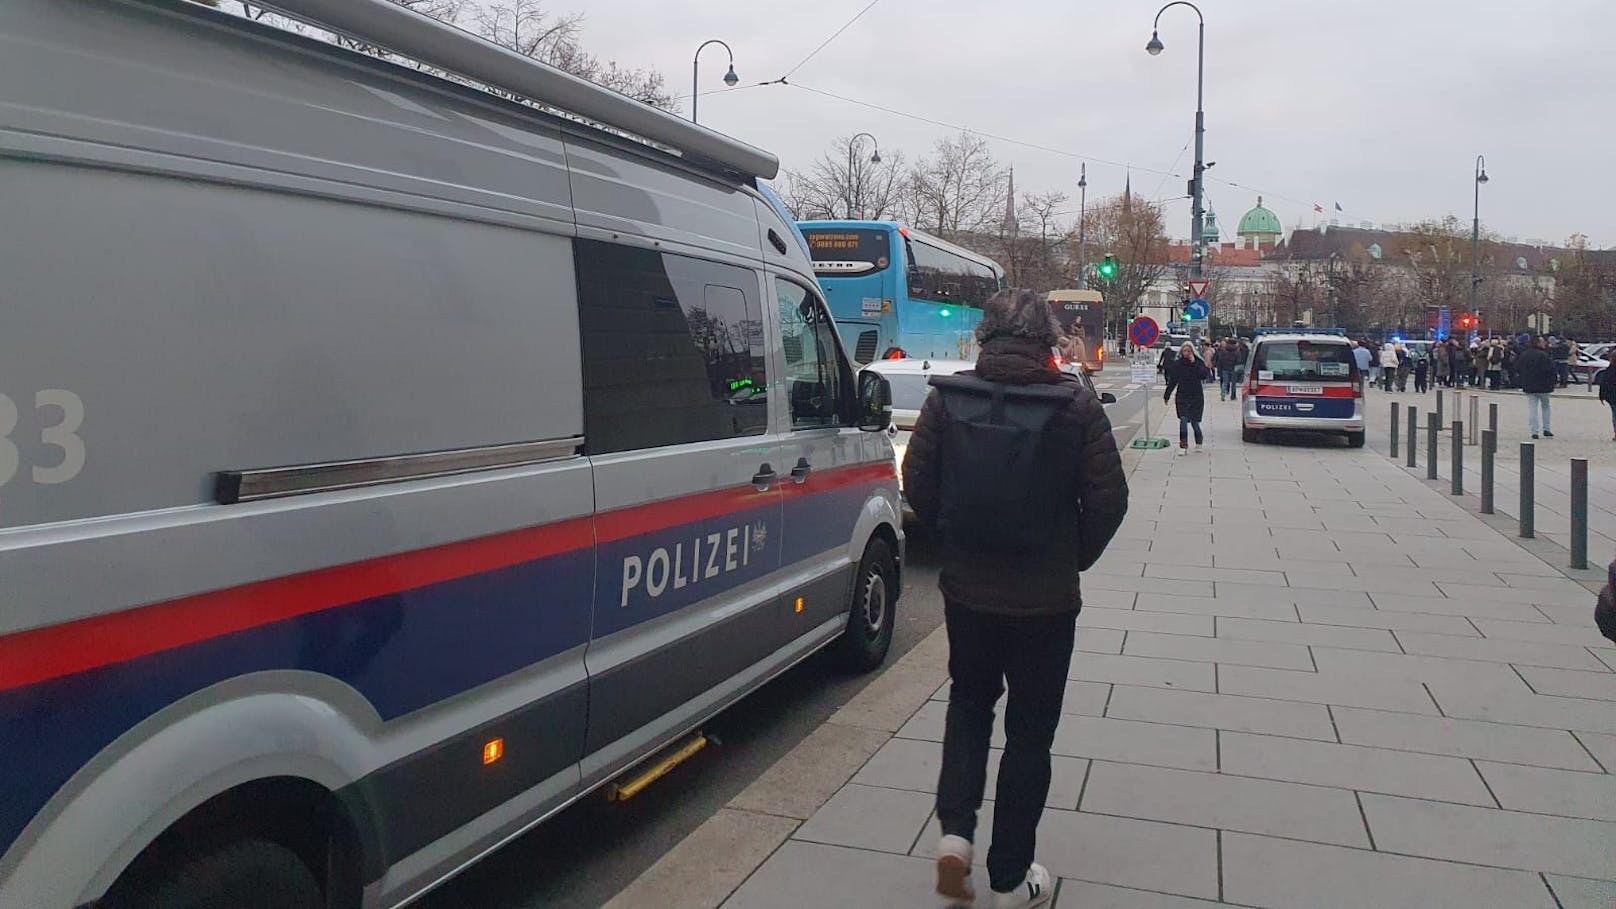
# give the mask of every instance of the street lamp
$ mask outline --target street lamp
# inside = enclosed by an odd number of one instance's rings
[[[1153,34],[1145,49],[1152,56],[1158,56],[1165,48],[1159,37],[1159,20],[1163,12],[1174,6],[1186,6],[1195,11],[1200,21],[1199,30],[1197,90],[1197,105],[1195,121],[1195,151],[1193,176],[1190,182],[1190,194],[1192,198],[1191,255],[1191,276],[1195,279],[1202,279],[1203,249],[1203,174],[1205,169],[1203,144],[1204,126],[1203,96],[1204,76],[1204,17],[1198,7],[1186,0],[1175,0],[1163,6],[1156,15],[1153,25]]]
[[[875,149],[869,161],[874,164],[882,163],[879,154],[878,139],[868,132],[861,132],[850,138],[848,146],[848,159],[846,201],[846,219],[853,220],[854,155],[857,142],[861,137],[869,137]]]
[[[1479,192],[1481,185],[1489,181],[1486,173],[1484,156],[1477,155],[1474,180],[1474,205],[1472,238],[1473,252],[1473,261],[1472,278],[1469,297],[1470,309],[1471,314],[1477,314],[1477,292],[1482,279],[1479,273]]]
[[[1086,176],[1086,162],[1081,165],[1078,186],[1080,190],[1079,258],[1078,283],[1078,289],[1086,289],[1086,189],[1087,185]]]
[[[699,56],[703,49],[712,44],[717,44],[724,47],[729,56],[729,67],[722,81],[728,86],[732,87],[738,83],[739,78],[734,69],[733,52],[724,41],[717,39],[710,39],[698,47],[693,62],[693,76],[691,100],[692,104],[692,121],[697,122],[697,103],[699,99]]]

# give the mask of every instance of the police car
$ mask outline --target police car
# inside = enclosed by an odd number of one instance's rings
[[[1342,434],[1351,447],[1362,447],[1365,441],[1364,378],[1358,371],[1349,341],[1341,331],[1333,329],[1258,329],[1242,399],[1242,438],[1247,443],[1259,442],[1266,432],[1297,431]]]
[[[669,761],[700,748],[704,721],[825,647],[855,672],[880,665],[891,641],[904,544],[883,379],[850,367],[795,226],[764,183],[779,170],[776,157],[382,0],[276,0],[276,9],[424,65],[403,65],[196,3],[6,0],[0,10],[0,574],[0,908],[225,907],[255,909],[388,909],[403,904],[595,789],[631,797]]]

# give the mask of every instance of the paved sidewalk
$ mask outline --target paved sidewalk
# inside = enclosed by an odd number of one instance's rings
[[[1209,402],[1210,451],[1178,458],[1166,451],[1144,454],[1132,476],[1133,508],[1117,542],[1084,581],[1085,599],[1038,856],[1062,880],[1054,906],[1064,909],[1188,909],[1207,906],[1612,909],[1616,888],[1616,651],[1592,628],[1590,593],[1373,450],[1350,450],[1338,443],[1242,445],[1231,411]],[[868,697],[817,746],[810,741],[771,770],[745,804],[726,809],[611,906],[932,908],[933,800],[946,695],[941,631],[867,690]],[[983,848],[991,825],[991,801],[979,822]],[[978,850],[977,891],[987,891]]]
[[[1556,395],[1553,414],[1557,437],[1532,441],[1528,435],[1525,397],[1518,392],[1480,393],[1477,411],[1480,428],[1487,425],[1489,403],[1498,403],[1500,437],[1495,466],[1495,511],[1513,521],[1518,519],[1521,445],[1533,446],[1536,535],[1569,550],[1570,461],[1582,457],[1589,462],[1588,553],[1591,567],[1601,573],[1616,551],[1616,442],[1612,442],[1609,406],[1585,395],[1572,394],[1566,402]],[[1427,461],[1426,415],[1435,411],[1435,394],[1373,394],[1368,405],[1370,445],[1385,453],[1390,445],[1387,433],[1391,401],[1402,404],[1401,434],[1406,435],[1406,407],[1419,408],[1418,460],[1421,477]],[[1454,394],[1447,392],[1444,414],[1444,433],[1439,442],[1438,475],[1445,480],[1451,478],[1449,428],[1456,415]],[[1476,497],[1480,487],[1480,447],[1468,445],[1464,455],[1466,493]],[[1464,390],[1460,406],[1468,440],[1472,391]],[[1406,460],[1406,449],[1400,454],[1399,461]]]

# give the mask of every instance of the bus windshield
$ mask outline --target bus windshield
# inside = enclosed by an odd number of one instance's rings
[[[890,264],[890,231],[882,229],[854,228],[812,228],[803,230],[817,275],[861,275],[885,270]]]

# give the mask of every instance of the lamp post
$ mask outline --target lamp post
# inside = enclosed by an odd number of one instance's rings
[[[1186,0],[1175,0],[1163,6],[1156,15],[1152,37],[1146,46],[1147,52],[1154,56],[1159,55],[1165,48],[1159,37],[1159,20],[1162,13],[1173,6],[1184,5],[1195,11],[1200,21],[1199,30],[1197,87],[1197,103],[1194,142],[1195,146],[1194,169],[1190,187],[1190,194],[1192,198],[1191,255],[1191,277],[1199,280],[1203,275],[1203,219],[1204,215],[1202,182],[1205,168],[1203,143],[1204,129],[1203,95],[1204,77],[1204,17],[1198,7]]]
[[[1078,278],[1077,283],[1079,289],[1086,289],[1086,189],[1087,185],[1086,176],[1086,162],[1081,165],[1078,186],[1080,190],[1079,258]]]
[[[1473,252],[1473,262],[1472,277],[1469,298],[1469,307],[1472,314],[1479,316],[1477,305],[1478,288],[1482,280],[1479,271],[1479,192],[1481,185],[1489,181],[1486,173],[1484,156],[1477,155],[1474,179],[1474,206],[1472,240]]]
[[[693,123],[697,121],[697,109],[699,97],[699,55],[708,45],[717,44],[723,47],[729,56],[729,68],[723,78],[725,84],[732,87],[738,83],[738,76],[734,69],[733,53],[727,43],[718,39],[709,39],[697,48],[693,62],[693,75],[691,99],[692,103],[692,109],[691,114]]]
[[[855,180],[854,173],[854,158],[857,141],[862,137],[869,137],[875,149],[869,161],[874,164],[880,164],[878,139],[868,132],[860,132],[849,139],[846,200],[846,219],[853,220],[853,188]]]

